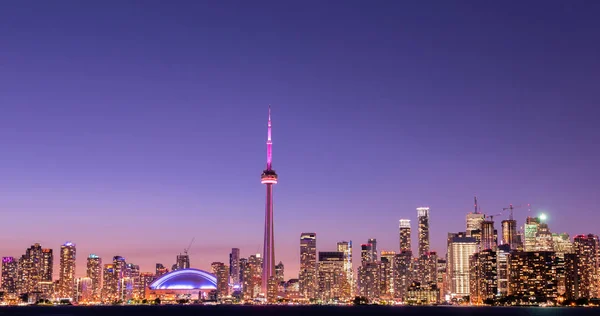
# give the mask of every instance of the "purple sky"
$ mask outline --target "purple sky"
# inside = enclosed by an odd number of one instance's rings
[[[274,167],[281,179],[275,189],[276,261],[284,261],[287,278],[297,277],[300,232],[317,232],[319,251],[333,250],[337,241],[352,240],[357,247],[371,237],[377,238],[380,249],[398,250],[398,218],[410,218],[413,223],[413,245],[416,249],[416,206],[431,206],[431,248],[444,255],[446,232],[464,230],[464,215],[472,209],[473,194],[478,194],[483,212],[496,213],[509,204],[532,203],[534,212],[547,211],[552,232],[599,233],[600,71],[600,1],[529,1],[489,2],[435,1],[424,3],[401,1],[212,1],[23,1],[3,2],[0,17],[0,256],[20,256],[34,241],[56,250],[67,239],[77,244],[79,276],[84,274],[85,256],[96,252],[106,261],[118,254],[152,272],[157,261],[169,266],[195,235],[191,256],[193,266],[209,270],[211,261],[227,261],[230,247],[240,247],[243,256],[262,251],[265,190],[259,179],[265,164],[267,104],[273,107]],[[521,209],[516,214],[520,226],[527,213]]]

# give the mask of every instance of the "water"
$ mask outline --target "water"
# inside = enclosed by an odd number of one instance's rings
[[[92,306],[88,307],[78,306],[38,307],[34,306],[20,307],[0,307],[0,316],[6,315],[41,316],[74,316],[83,315],[88,316],[105,315],[109,316],[132,315],[152,316],[156,315],[177,316],[195,315],[210,316],[232,315],[247,316],[255,315],[266,316],[276,315],[295,316],[317,316],[324,315],[328,316],[343,315],[373,315],[420,316],[438,315],[443,316],[470,316],[474,315],[497,316],[544,316],[567,315],[577,316],[600,315],[600,308],[562,308],[520,307],[410,307],[362,306],[345,306],[341,307],[327,306],[230,306],[226,305],[212,306],[201,306],[185,305],[183,306]]]

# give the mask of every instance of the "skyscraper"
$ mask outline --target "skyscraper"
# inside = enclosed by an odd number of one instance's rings
[[[368,239],[368,244],[372,245],[371,246],[371,261],[375,262],[379,260],[378,255],[377,245],[377,241],[375,238],[372,238]]]
[[[102,280],[102,261],[100,257],[94,254],[90,254],[87,259],[87,266],[86,275],[91,281],[92,300],[97,302],[101,300]]]
[[[418,216],[418,220],[419,228],[418,226],[419,234],[419,257],[428,253],[430,249],[429,230],[429,207],[418,207],[417,210]]]
[[[1,288],[6,294],[17,294],[17,286],[16,288],[18,267],[17,262],[14,257],[3,257],[2,260]]]
[[[284,264],[280,261],[275,267],[275,274],[278,284],[284,282]]]
[[[575,299],[582,298],[591,298],[597,295],[599,285],[597,280],[599,267],[599,251],[600,243],[597,235],[590,234],[586,235],[578,235],[574,237],[574,254],[568,257],[570,262],[566,265],[571,272],[567,280],[567,289],[572,292],[571,297]]]
[[[372,249],[372,244],[368,243],[366,244],[362,244],[361,247],[361,265],[368,262],[373,262]]]
[[[48,249],[44,248],[43,250],[42,248],[42,263],[41,270],[42,268],[41,275],[41,282],[52,282],[53,274],[53,253],[52,249]]]
[[[494,228],[494,222],[491,220],[488,221],[486,220],[481,222],[481,235],[480,250],[486,250],[490,249],[496,251],[497,242],[496,238],[497,234]]]
[[[348,281],[348,285],[350,289],[350,294],[354,293],[355,284],[352,259],[353,252],[352,251],[352,241],[346,242],[347,241],[337,242],[337,251],[344,253],[344,270],[346,274]]]
[[[230,275],[231,281],[234,287],[239,286],[240,284],[240,249],[238,248],[232,248],[230,255]]]
[[[478,204],[477,199],[478,198],[474,197],[475,204],[474,205],[474,212],[468,213],[466,217],[466,233],[467,237],[471,237],[473,232],[481,229],[481,224],[485,219],[485,215],[480,212]]]
[[[526,222],[524,226],[524,233],[525,237],[524,242],[524,251],[536,251],[536,238],[538,229],[540,222],[539,218],[535,217],[527,217]]]
[[[221,262],[212,262],[211,266],[213,274],[216,276],[217,282],[217,293],[219,298],[224,298],[229,294],[228,290],[229,290],[228,286],[229,274],[229,267]]]
[[[112,280],[114,283],[112,287],[115,289],[115,300],[122,300],[125,292],[124,281],[125,276],[126,278],[126,262],[124,257],[118,256],[113,256],[113,272],[114,276]]]
[[[278,179],[278,175],[272,168],[272,151],[271,128],[271,118],[270,107],[269,105],[268,126],[267,149],[267,165],[261,176],[261,183],[266,185],[266,201],[265,220],[264,243],[263,251],[264,251],[263,260],[262,283],[261,290],[266,296],[269,279],[274,276],[275,270],[274,234],[273,207],[273,185],[277,183]]]
[[[299,283],[300,293],[307,299],[315,298],[316,294],[317,261],[316,240],[316,233],[302,233],[300,237],[300,264]]]
[[[185,254],[180,254],[176,256],[176,269],[173,270],[189,269],[190,267],[190,263],[189,256],[187,252],[183,253]]]
[[[382,251],[380,260],[379,265],[379,269],[380,277],[379,275],[380,291],[380,297],[384,298],[392,298],[394,293],[394,262],[396,254],[394,251]]]
[[[76,281],[76,292],[75,297],[74,297],[77,302],[90,302],[94,301],[93,296],[93,289],[92,280],[88,277],[83,277],[81,278],[77,278]]]
[[[466,233],[460,232],[462,233],[448,233],[448,256],[447,261],[448,267],[447,272],[450,285],[449,287],[451,296],[461,297],[469,295],[469,289],[470,283],[469,279],[470,269],[469,261],[471,256],[477,251],[478,244],[475,238],[471,237],[466,237]]]
[[[59,288],[59,295],[63,298],[70,298],[75,299],[75,280],[76,258],[76,251],[75,244],[68,242],[61,246],[60,261]]]
[[[406,251],[410,251],[411,249],[411,233],[410,220],[408,219],[400,219],[399,228],[399,238],[400,252]]]
[[[511,219],[501,221],[502,229],[502,244],[509,244],[511,249],[515,249],[519,248],[518,242],[517,227],[517,223],[515,219]]]
[[[167,273],[168,273],[168,269],[162,264],[160,263],[156,263],[155,274],[155,275],[157,278]]]
[[[344,252],[319,252],[318,277],[318,297],[324,302],[328,302],[336,298],[349,297],[347,282],[347,279],[344,270]]]
[[[112,303],[118,301],[118,294],[117,296],[118,291],[117,286],[119,282],[116,278],[115,271],[113,264],[105,264],[103,270],[102,301],[106,303]]]

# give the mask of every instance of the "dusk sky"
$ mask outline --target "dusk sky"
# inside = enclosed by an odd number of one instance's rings
[[[335,250],[336,241],[353,240],[355,268],[362,243],[377,237],[379,250],[398,250],[398,219],[412,219],[414,250],[417,245],[416,206],[430,206],[432,250],[445,255],[447,232],[465,231],[465,215],[472,210],[473,196],[477,194],[483,213],[496,214],[510,204],[532,203],[531,213],[547,212],[552,232],[600,233],[600,160],[600,1],[590,1],[50,1],[2,1],[0,19],[0,256],[19,256],[35,241],[55,250],[55,264],[59,264],[59,246],[67,240],[77,244],[77,275],[85,275],[85,257],[96,252],[106,264],[117,254],[151,272],[158,261],[170,267],[193,237],[197,239],[190,252],[191,266],[209,271],[211,261],[227,262],[231,247],[239,247],[243,257],[262,251],[265,196],[259,177],[266,164],[267,108],[271,103],[273,124],[273,166],[280,178],[274,189],[276,261],[285,263],[287,278],[298,277],[300,232],[316,232],[318,251]],[[528,214],[526,208],[514,211],[520,227]]]

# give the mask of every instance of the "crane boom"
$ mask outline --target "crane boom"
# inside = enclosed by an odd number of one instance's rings
[[[184,249],[184,254],[186,254],[187,256],[189,249],[190,249],[192,245],[195,240],[195,237],[193,237],[189,244],[187,248]]]
[[[507,207],[503,208],[503,211],[509,210],[510,211],[509,218],[511,220],[513,220],[513,210],[517,208],[520,208],[526,206],[527,206],[529,209],[531,205],[529,204],[522,204],[514,206],[511,204]]]

